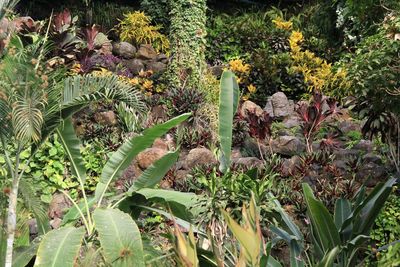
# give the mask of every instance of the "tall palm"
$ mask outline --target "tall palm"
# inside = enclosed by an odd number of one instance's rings
[[[19,37],[15,36],[11,40],[7,54],[0,63],[0,141],[5,158],[9,176],[11,182],[10,189],[7,216],[7,246],[5,258],[5,267],[11,267],[17,215],[16,210],[19,185],[24,176],[25,168],[34,154],[47,137],[52,133],[67,119],[93,101],[105,99],[121,100],[137,110],[144,110],[145,107],[138,92],[128,85],[120,82],[116,76],[103,77],[87,76],[76,76],[63,79],[63,71],[53,70],[45,60],[47,52],[51,49],[45,38],[34,38],[32,44],[25,45]],[[31,155],[26,162],[21,162],[20,153],[30,147]],[[11,144],[16,148],[15,152],[8,150]]]

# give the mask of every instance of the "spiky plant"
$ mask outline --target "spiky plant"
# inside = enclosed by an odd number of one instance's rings
[[[5,259],[5,267],[12,267],[14,240],[15,236],[17,216],[17,199],[20,182],[23,181],[26,168],[29,164],[30,160],[40,146],[51,133],[55,132],[64,121],[93,101],[108,99],[113,99],[122,101],[138,110],[143,110],[145,107],[138,92],[130,86],[122,83],[114,76],[103,77],[87,76],[76,76],[63,79],[62,72],[52,70],[44,60],[49,52],[50,47],[45,38],[34,39],[31,44],[25,45],[18,36],[14,36],[10,43],[8,51],[0,65],[0,125],[0,141],[8,169],[10,188],[8,196],[7,233],[7,245]],[[30,155],[27,160],[22,160],[20,156],[22,152],[30,147]],[[16,151],[9,151],[10,146],[16,147]]]

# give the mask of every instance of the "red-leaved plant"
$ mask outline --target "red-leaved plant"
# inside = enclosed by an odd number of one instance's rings
[[[312,144],[315,136],[318,132],[321,126],[326,119],[331,116],[338,113],[337,104],[335,100],[331,98],[326,98],[320,92],[315,92],[313,96],[313,100],[309,103],[301,103],[299,107],[296,110],[296,111],[300,118],[302,123],[301,124],[303,134],[305,138],[308,153],[312,153],[313,149]]]

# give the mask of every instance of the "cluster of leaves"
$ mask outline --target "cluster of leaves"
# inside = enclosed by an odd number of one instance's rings
[[[157,51],[161,51],[169,55],[169,41],[167,37],[163,34],[159,32],[162,26],[155,26],[151,25],[151,21],[150,17],[146,16],[143,12],[136,11],[130,13],[124,14],[124,17],[116,27],[116,28],[120,35],[120,40],[130,42],[136,45],[145,44],[151,44]]]

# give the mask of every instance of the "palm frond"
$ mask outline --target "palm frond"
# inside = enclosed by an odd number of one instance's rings
[[[48,216],[47,215],[46,208],[44,204],[36,194],[34,189],[31,184],[24,179],[21,179],[19,188],[20,194],[24,202],[23,203],[28,210],[33,213],[35,217],[37,222],[38,228],[40,234],[44,234],[50,229]]]
[[[35,103],[32,98],[25,98],[18,101],[13,104],[12,117],[12,122],[14,130],[15,136],[17,139],[29,142],[31,140],[35,142],[39,141],[41,138],[41,129],[44,121],[42,112],[38,105],[41,103]]]
[[[20,0],[0,0],[0,20],[4,18],[5,15],[11,11],[13,10],[16,5]]]

